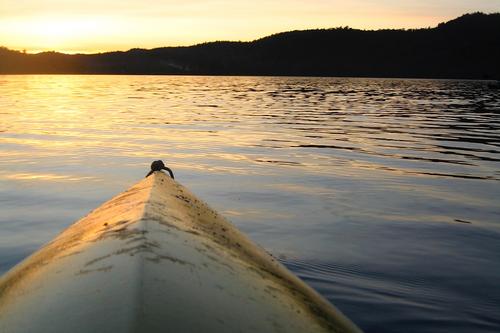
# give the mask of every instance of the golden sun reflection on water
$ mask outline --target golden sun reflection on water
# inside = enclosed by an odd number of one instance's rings
[[[474,286],[485,285],[486,278],[470,273],[491,271],[498,260],[500,153],[499,92],[487,90],[485,82],[332,78],[121,76],[0,76],[0,269],[7,269],[69,224],[145,176],[152,160],[161,159],[174,171],[175,177],[272,253],[298,259],[288,263],[328,297],[360,308],[360,321],[377,305],[409,316],[408,322],[449,319],[477,322],[497,314],[488,307],[498,301],[476,291]],[[459,300],[461,304],[473,304],[479,314],[454,312],[448,305]],[[499,279],[492,273],[488,289],[493,289]],[[422,299],[422,284],[433,290]],[[448,275],[436,280],[435,271]],[[432,314],[425,311],[432,302]],[[320,264],[303,266],[306,261]],[[371,323],[380,321],[378,314]]]
[[[3,178],[10,180],[33,181],[61,181],[74,182],[94,180],[96,179],[93,177],[79,177],[64,175],[53,174],[33,173],[20,173],[16,174],[3,175]]]
[[[0,121],[2,156],[19,158],[26,152],[26,161],[33,157],[68,156],[77,161],[105,156],[134,159],[130,163],[166,154],[170,164],[184,170],[240,174],[275,174],[277,170],[300,170],[307,173],[328,175],[334,173],[339,176],[355,178],[399,177],[409,175],[421,177],[450,176],[481,178],[497,178],[492,167],[485,162],[478,166],[477,159],[468,159],[466,154],[443,155],[436,145],[436,138],[452,134],[447,126],[426,125],[431,119],[420,114],[408,119],[401,104],[406,102],[413,107],[418,104],[419,96],[402,99],[391,90],[384,92],[381,82],[365,81],[358,92],[353,91],[351,86],[360,82],[345,80],[334,84],[326,79],[291,79],[287,82],[279,78],[233,78],[221,80],[208,77],[179,77],[49,76],[21,76],[9,78],[2,87],[4,93],[1,102],[7,112]],[[371,101],[366,93],[389,93],[382,107],[390,110],[391,96],[394,95],[395,109],[384,113],[384,118],[377,114],[378,99]],[[492,154],[480,149],[474,155],[479,158],[487,158]],[[352,109],[351,105],[365,98],[359,112]],[[299,84],[300,89],[293,90],[293,84]],[[424,82],[419,89],[427,89]],[[481,168],[481,174],[473,174]]]

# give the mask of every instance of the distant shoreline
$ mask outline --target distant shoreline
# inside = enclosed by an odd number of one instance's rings
[[[212,42],[188,46],[130,50],[91,54],[67,54],[55,52],[45,52],[32,54],[0,48],[0,74],[53,74],[130,75],[176,75],[265,76],[392,78],[437,79],[465,79],[496,80],[500,78],[500,13],[491,14],[476,13],[465,15],[432,28],[404,30],[361,30],[345,27],[341,28],[295,31],[280,33],[249,42]]]
[[[164,76],[193,77],[238,77],[245,78],[243,77],[282,78],[315,78],[319,79],[323,78],[326,79],[350,79],[385,80],[383,79],[392,80],[406,80],[410,81],[412,80],[417,81],[421,80],[440,81],[474,81],[488,83],[494,83],[500,81],[496,79],[458,78],[442,78],[420,77],[393,77],[349,76],[324,76],[302,75],[241,75],[219,74],[149,74],[115,73],[111,74],[101,73],[28,73],[0,73],[0,76],[153,76],[157,77]]]

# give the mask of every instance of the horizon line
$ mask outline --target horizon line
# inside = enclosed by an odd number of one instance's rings
[[[164,48],[187,48],[205,44],[216,43],[250,43],[258,41],[265,38],[287,33],[294,32],[326,30],[345,29],[369,32],[384,31],[409,31],[433,29],[437,28],[440,25],[457,19],[469,15],[477,14],[490,15],[500,14],[500,11],[494,12],[485,12],[475,11],[473,12],[468,12],[445,21],[440,22],[433,26],[413,28],[385,28],[367,29],[352,27],[348,25],[344,26],[328,27],[321,27],[301,29],[296,29],[281,31],[264,35],[256,38],[244,40],[245,39],[235,40],[208,40],[206,41],[188,44],[166,45],[151,47],[131,47],[126,49],[104,50],[77,51],[73,50],[30,50],[23,48],[11,48],[6,45],[0,45],[0,48],[4,48],[13,51],[33,55],[48,53],[56,53],[68,55],[90,55],[120,52],[124,53],[134,50],[152,50]]]

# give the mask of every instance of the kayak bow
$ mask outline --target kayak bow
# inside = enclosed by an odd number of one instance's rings
[[[253,243],[230,223],[175,181],[161,172],[156,172],[93,211],[0,278],[0,332],[10,333],[19,332],[220,332],[359,332],[361,331],[327,301],[290,272],[275,259]]]

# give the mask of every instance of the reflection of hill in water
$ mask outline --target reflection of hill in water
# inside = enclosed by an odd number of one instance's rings
[[[488,14],[477,13],[466,15],[433,28],[410,30],[389,30],[367,31],[345,28],[285,32],[266,37],[252,42],[215,42],[186,47],[168,47],[149,50],[133,49],[126,52],[113,52],[89,55],[68,55],[52,52],[47,52],[34,55],[0,48],[0,73],[85,73],[130,74],[197,74],[234,75],[288,75],[333,76],[410,77],[445,78],[476,78],[483,79],[500,78],[500,14]]]

